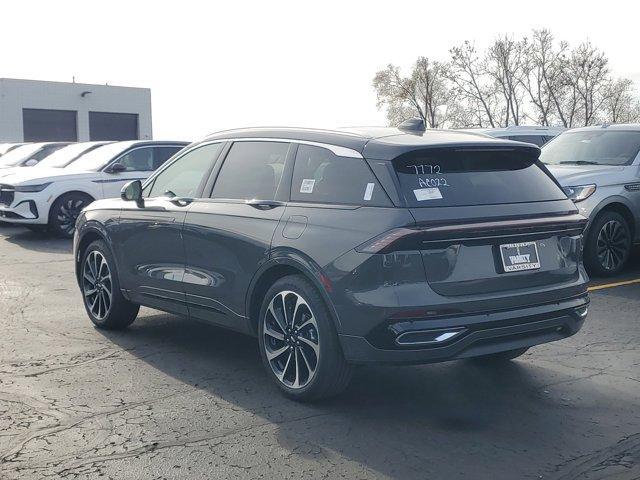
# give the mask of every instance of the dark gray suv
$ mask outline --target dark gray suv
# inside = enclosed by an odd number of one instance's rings
[[[99,200],[86,208],[78,220],[74,244],[77,277],[89,318],[100,328],[121,328],[133,323],[141,304],[257,336],[267,373],[288,396],[305,401],[335,394],[347,385],[354,365],[366,363],[418,364],[473,357],[496,361],[515,358],[534,345],[569,337],[580,329],[588,310],[587,279],[581,260],[582,232],[586,222],[537,158],[541,151],[535,146],[466,133],[381,128],[328,131],[305,129],[246,129],[217,133],[187,148],[143,183],[134,180],[123,188],[122,199]]]

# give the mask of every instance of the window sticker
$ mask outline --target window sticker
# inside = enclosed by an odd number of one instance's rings
[[[364,195],[364,200],[366,201],[370,201],[372,198],[373,191],[375,186],[375,183],[367,183],[367,184]]]
[[[313,193],[313,191],[315,183],[315,179],[303,179],[302,182],[300,189],[300,193]]]
[[[423,188],[419,189],[414,189],[413,191],[417,201],[432,200],[441,199],[443,198],[439,188]]]

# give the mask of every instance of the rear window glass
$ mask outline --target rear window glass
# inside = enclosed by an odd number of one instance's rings
[[[409,206],[420,207],[484,205],[556,200],[566,198],[563,192],[551,178],[536,164],[535,154],[521,150],[503,149],[480,150],[474,149],[430,149],[410,152],[401,156],[394,160],[394,166],[398,175],[404,196]]]
[[[299,145],[296,157],[291,190],[291,199],[295,201],[336,204],[385,206],[390,204],[388,198],[363,159],[339,156],[326,148],[307,145]]]
[[[547,137],[540,135],[513,135],[508,137],[509,140],[517,141],[522,142],[534,144],[538,146],[541,146],[545,144],[547,140]]]

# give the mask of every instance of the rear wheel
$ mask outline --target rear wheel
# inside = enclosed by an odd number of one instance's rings
[[[610,276],[619,273],[625,266],[631,252],[631,230],[626,220],[619,213],[607,211],[598,215],[590,228],[585,247],[585,263],[591,275]]]
[[[292,275],[278,280],[268,291],[263,301],[259,319],[259,343],[262,360],[268,375],[289,398],[301,401],[310,401],[333,396],[341,392],[348,385],[353,369],[344,358],[332,320],[326,304],[313,285],[302,276]]]
[[[105,329],[121,329],[126,327],[134,321],[139,311],[139,305],[129,302],[121,293],[113,258],[105,242],[100,239],[91,243],[84,252],[82,260],[81,279],[81,287],[85,309],[91,320],[97,327]]]
[[[75,224],[78,217],[83,208],[90,204],[94,200],[89,196],[79,192],[72,192],[63,195],[54,202],[51,208],[49,219],[49,226],[52,232],[56,235],[63,238],[72,238],[75,231]]]

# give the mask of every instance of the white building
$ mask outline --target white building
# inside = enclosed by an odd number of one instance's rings
[[[103,85],[0,78],[0,142],[60,141],[119,140],[152,139],[151,92],[149,88],[139,88]]]

